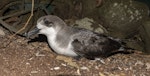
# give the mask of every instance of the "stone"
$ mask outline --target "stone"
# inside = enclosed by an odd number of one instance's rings
[[[143,22],[143,24],[140,29],[140,35],[144,45],[144,52],[147,52],[145,53],[150,54],[150,46],[149,48],[150,42],[150,17],[147,21]]]
[[[0,28],[0,36],[5,36],[5,32]]]
[[[101,18],[102,18],[105,25],[104,27],[107,27],[109,30],[110,35],[117,37],[124,38],[128,38],[133,37],[136,33],[137,35],[138,29],[140,26],[142,22],[143,21],[147,18],[149,14],[149,10],[148,6],[140,2],[135,1],[131,0],[125,0],[127,1],[121,0],[105,0],[105,1],[104,5],[100,8],[99,9],[99,14]]]
[[[86,17],[81,19],[76,20],[74,24],[70,25],[72,26],[79,27],[79,28],[83,28],[94,31],[95,32],[100,33],[104,33],[102,34],[107,33],[107,30],[100,24],[95,21],[91,18]]]

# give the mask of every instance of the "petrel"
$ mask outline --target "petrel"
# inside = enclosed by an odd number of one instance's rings
[[[84,57],[88,59],[93,59],[101,57],[106,57],[108,56],[117,50],[122,47],[120,42],[116,40],[102,34],[97,33],[90,30],[84,29],[85,28],[80,28],[68,26],[67,25],[62,19],[54,15],[45,15],[47,16],[43,16],[37,20],[37,24],[35,28],[32,31],[28,32],[26,36],[29,37],[35,34],[42,34],[46,36],[47,38],[48,43],[53,50],[55,52],[62,55],[69,56],[76,58],[80,57]]]

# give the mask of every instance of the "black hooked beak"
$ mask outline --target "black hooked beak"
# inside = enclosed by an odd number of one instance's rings
[[[27,38],[31,38],[30,37],[39,33],[40,29],[39,30],[36,26],[34,29],[24,34],[24,36],[26,36]]]

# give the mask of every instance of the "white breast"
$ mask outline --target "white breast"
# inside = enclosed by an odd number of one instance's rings
[[[48,42],[50,46],[56,53],[68,56],[72,56],[73,57],[78,55],[73,51],[73,46],[72,48],[71,42],[69,43],[67,47],[61,47],[59,46],[59,42],[56,42],[55,38],[56,40],[56,32],[55,34],[53,33],[54,34],[48,37]],[[64,42],[64,44],[65,44],[65,43]]]

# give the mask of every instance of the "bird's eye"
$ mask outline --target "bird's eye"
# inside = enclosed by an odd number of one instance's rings
[[[53,22],[51,22],[45,18],[44,17],[44,21],[43,19],[45,25],[49,27],[51,27],[53,24]]]

